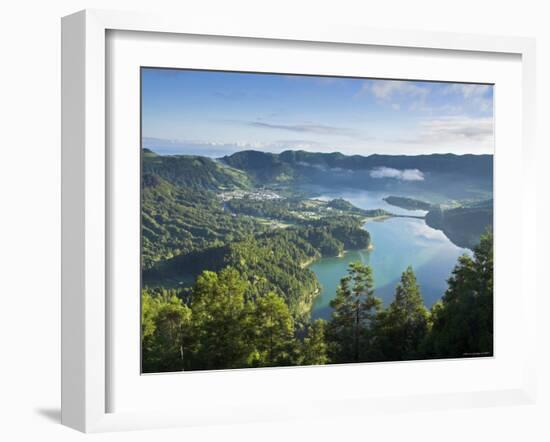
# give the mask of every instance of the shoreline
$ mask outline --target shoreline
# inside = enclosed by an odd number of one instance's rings
[[[362,220],[363,223],[366,223],[370,221],[381,221],[397,216],[393,214],[385,214],[387,215],[382,215],[371,217],[364,217]]]
[[[306,268],[315,263],[323,259],[332,258],[343,258],[348,252],[366,250],[364,251],[370,251],[374,250],[374,244],[371,242],[366,248],[362,249],[346,249],[340,253],[336,256],[328,257],[322,257],[315,259],[308,260],[302,268]],[[315,301],[322,292],[322,286],[317,276],[314,271],[310,269],[314,273],[317,280],[319,286],[312,294],[311,304],[308,315],[310,315],[313,313]]]
[[[383,215],[371,217],[364,217],[362,221],[366,223],[370,221],[375,221],[373,222],[381,221],[392,218],[404,218],[421,219],[425,220],[426,218],[424,214],[424,216],[418,215],[396,214],[385,214],[387,215]]]
[[[337,255],[333,256],[322,256],[318,258],[314,259],[311,259],[301,264],[303,268],[308,267],[316,262],[317,262],[323,259],[336,258],[343,258],[347,253],[357,251],[370,251],[374,250],[374,244],[371,242],[366,248],[354,249],[346,249],[342,252]]]

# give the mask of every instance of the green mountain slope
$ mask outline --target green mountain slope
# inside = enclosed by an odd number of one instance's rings
[[[222,158],[223,162],[239,169],[252,171],[272,169],[274,172],[278,169],[285,171],[298,168],[310,168],[322,171],[332,170],[333,172],[354,171],[384,167],[400,169],[418,169],[424,172],[459,174],[472,177],[488,176],[492,174],[493,155],[473,155],[437,154],[409,156],[405,155],[381,155],[375,154],[366,156],[356,155],[349,156],[339,153],[318,153],[302,151],[287,151],[277,154],[249,150],[235,153]]]
[[[149,268],[157,261],[170,258],[176,255],[183,254],[213,246],[219,245],[229,240],[238,240],[261,228],[252,218],[247,217],[235,216],[224,210],[216,198],[214,193],[208,190],[199,190],[195,188],[200,181],[193,181],[194,185],[186,186],[177,185],[160,176],[147,171],[142,178],[142,262],[145,269]],[[209,181],[207,189],[213,184]]]
[[[197,156],[178,155],[172,156],[160,156],[147,149],[143,149],[142,164],[142,171],[143,175],[152,174],[156,175],[169,181],[174,184],[192,189],[205,190],[242,189],[249,188],[251,183],[246,173],[215,160],[209,158]]]
[[[316,153],[301,151],[287,151],[277,154],[254,151],[242,151],[219,159],[225,164],[248,173],[257,184],[280,183],[313,184],[327,186],[341,186],[364,189],[414,193],[436,192],[443,197],[453,199],[488,198],[492,191],[493,167],[493,155],[465,155],[443,154],[409,156],[403,155],[391,155],[347,156],[340,153]],[[395,175],[373,174],[378,169],[395,172],[413,170],[421,177],[417,179],[397,179]]]
[[[430,227],[442,230],[449,239],[455,244],[461,247],[466,247],[472,249],[478,244],[481,236],[487,229],[492,227],[493,223],[493,203],[491,199],[486,201],[479,202],[450,209],[434,208],[427,213],[426,218],[426,222]]]

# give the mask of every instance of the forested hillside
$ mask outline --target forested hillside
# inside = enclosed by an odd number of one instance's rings
[[[264,192],[241,192],[248,179],[229,167],[220,166],[211,160],[185,156],[163,157],[145,151],[146,158],[142,180],[142,279],[146,287],[182,288],[197,277],[205,269],[218,272],[229,266],[238,271],[240,276],[250,282],[245,291],[246,299],[255,299],[262,292],[271,291],[284,299],[294,319],[303,323],[307,318],[313,299],[319,289],[317,280],[306,264],[323,256],[336,256],[348,249],[362,249],[370,246],[369,233],[361,227],[362,212],[353,206],[339,211],[340,217],[324,202],[308,202],[291,198],[261,199],[271,195]],[[279,221],[275,226],[270,223],[271,219]],[[280,224],[281,220],[291,222],[285,225]]]
[[[340,363],[409,360],[431,358],[491,356],[493,352],[493,255],[492,236],[490,232],[483,237],[472,258],[465,256],[460,258],[449,281],[449,287],[440,301],[429,310],[425,306],[413,269],[405,269],[395,292],[394,301],[385,308],[376,296],[371,268],[354,262],[350,267],[348,275],[343,277],[332,305],[334,310],[330,321],[317,320],[304,326],[294,319],[284,298],[265,287],[254,299],[247,296],[251,282],[233,267],[226,267],[218,272],[204,271],[183,299],[176,290],[144,288],[142,295],[142,312],[143,372],[153,372]]]
[[[376,295],[372,270],[368,265],[353,263],[341,280],[331,306],[331,320],[311,320],[312,305],[320,290],[319,280],[308,266],[320,257],[338,257],[351,250],[368,250],[371,246],[371,237],[365,226],[365,219],[392,217],[391,213],[381,209],[364,210],[341,198],[327,199],[308,198],[294,191],[293,183],[315,179],[324,170],[325,182],[348,174],[343,167],[355,167],[360,174],[367,173],[362,168],[384,163],[399,167],[423,167],[425,171],[447,168],[449,162],[460,163],[455,172],[468,170],[471,159],[452,156],[417,157],[347,157],[341,154],[312,154],[304,152],[285,152],[279,155],[245,151],[219,161],[197,156],[160,156],[144,148],[142,159],[142,368],[144,372],[154,372],[417,359],[421,358],[469,356],[473,351],[486,356],[492,352],[492,233],[481,236],[487,224],[485,218],[473,224],[478,236],[468,235],[466,239],[475,252],[473,257],[463,256],[459,260],[440,301],[427,310],[413,268],[405,268],[393,301],[385,306]],[[479,202],[447,210],[432,208],[429,214],[432,224],[458,239],[460,217],[492,211],[492,204]],[[418,206],[417,200],[401,199],[397,203]]]
[[[322,170],[338,169],[355,171],[373,169],[380,167],[384,167],[400,169],[418,169],[422,171],[464,175],[472,177],[492,177],[492,155],[468,155],[438,154],[409,156],[405,155],[381,155],[375,154],[366,156],[356,155],[348,156],[338,152],[330,153],[319,153],[296,150],[290,150],[277,154],[250,150],[238,152],[222,158],[223,162],[241,170],[246,170],[252,173],[265,172],[272,169],[275,176],[277,171],[289,171],[293,169],[307,167]]]
[[[220,205],[210,187],[214,185],[210,182],[206,190],[176,184],[162,177],[169,174],[159,169],[159,174],[144,172],[142,179],[142,266],[148,270],[156,262],[210,247],[218,246],[229,241],[241,239],[252,233],[265,230],[259,223],[248,217],[233,216]],[[178,182],[187,180],[179,177]],[[200,175],[200,167],[195,171]]]
[[[447,237],[457,245],[461,247],[473,248],[478,242],[480,237],[487,228],[493,225],[493,199],[485,201],[478,202],[447,209],[439,207],[433,207],[426,216],[426,222],[429,226],[443,231]]]
[[[409,156],[405,155],[375,155],[363,156],[357,155],[347,156],[340,153],[317,153],[302,151],[286,151],[278,154],[254,151],[241,151],[220,159],[223,163],[245,172],[257,183],[305,183],[329,186],[345,186],[366,189],[382,189],[397,192],[435,192],[442,198],[462,199],[487,197],[492,191],[493,173],[493,155],[465,155],[441,154]],[[409,171],[409,176],[400,174],[404,171]]]
[[[160,156],[147,149],[143,149],[142,162],[142,175],[155,175],[165,179],[174,184],[195,190],[218,190],[228,188],[240,188],[244,189],[250,187],[250,181],[246,173],[209,158],[198,156],[175,155],[173,156]]]

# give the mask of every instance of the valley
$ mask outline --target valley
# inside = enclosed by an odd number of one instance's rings
[[[413,267],[427,307],[435,305],[446,291],[448,278],[461,255],[472,256],[472,250],[487,227],[492,224],[492,207],[489,200],[483,200],[491,190],[480,181],[473,187],[469,175],[461,176],[461,180],[468,183],[468,202],[463,204],[458,199],[456,190],[449,193],[446,186],[439,186],[436,193],[429,180],[441,184],[447,173],[430,172],[422,184],[375,178],[371,189],[364,181],[351,188],[349,177],[344,180],[339,166],[347,164],[347,157],[341,155],[304,153],[305,159],[297,152],[276,155],[259,152],[243,152],[219,159],[193,156],[161,156],[144,149],[142,160],[142,280],[144,293],[173,293],[185,304],[191,305],[197,284],[205,271],[220,274],[227,269],[235,270],[243,282],[243,299],[254,304],[269,292],[283,300],[299,335],[306,332],[315,319],[329,320],[339,284],[353,262],[371,267],[375,282],[374,288],[383,305],[391,305],[403,269]],[[446,162],[461,163],[463,158],[446,157],[422,160],[428,164],[437,163],[442,170],[450,169]],[[364,176],[369,172],[357,168],[345,175]],[[392,157],[390,164],[405,164]],[[322,179],[316,172],[323,170]],[[413,166],[419,163],[414,156]],[[356,158],[350,165],[360,162]]]

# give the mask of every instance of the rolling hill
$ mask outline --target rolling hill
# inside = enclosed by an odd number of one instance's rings
[[[493,225],[493,199],[450,209],[434,208],[428,212],[425,219],[428,226],[437,229],[442,230],[449,239],[455,244],[461,247],[466,247],[472,249],[478,244],[480,236],[489,228]]]
[[[152,151],[148,149],[143,149],[142,164],[142,170],[143,176],[152,175],[156,175],[169,181],[173,184],[192,189],[205,190],[245,189],[250,187],[251,183],[246,173],[223,163],[207,157],[182,155],[166,156],[157,155]]]
[[[307,184],[315,184],[327,186],[341,186],[364,189],[414,193],[433,192],[435,188],[443,197],[452,199],[489,198],[492,191],[493,171],[493,155],[465,155],[443,154],[409,156],[405,155],[391,155],[347,156],[340,153],[317,153],[302,151],[285,151],[278,154],[247,150],[219,158],[222,163],[245,172],[257,183],[262,184],[284,183]]]

